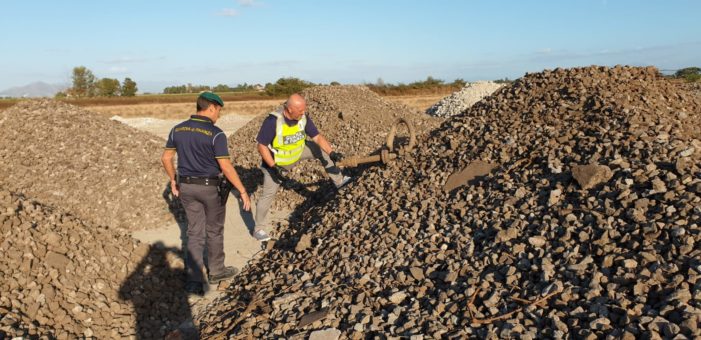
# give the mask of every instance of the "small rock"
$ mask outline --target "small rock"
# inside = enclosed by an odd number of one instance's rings
[[[412,267],[411,269],[410,267],[410,272],[413,278],[417,280],[421,280],[424,279],[424,271],[420,268],[416,267]]]
[[[309,339],[310,340],[338,340],[341,334],[341,331],[335,328],[328,328],[326,329],[314,331],[310,334]]]
[[[528,242],[535,247],[537,247],[539,248],[545,245],[546,243],[546,238],[542,236],[534,236],[528,238]]]
[[[562,192],[560,189],[555,189],[551,191],[549,196],[548,203],[549,206],[552,206],[556,204],[560,201],[560,199]]]
[[[303,234],[300,238],[295,247],[295,251],[297,252],[301,252],[311,247],[311,235],[307,234]]]
[[[574,178],[580,185],[585,190],[593,187],[601,183],[607,182],[613,175],[613,174],[609,167],[604,165],[590,164],[586,165],[576,165],[572,167],[572,174]]]
[[[396,304],[400,304],[407,296],[407,294],[403,292],[400,291],[393,294],[389,297],[389,299],[392,303]]]

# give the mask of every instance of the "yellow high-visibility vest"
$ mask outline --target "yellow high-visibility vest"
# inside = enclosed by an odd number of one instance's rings
[[[289,126],[285,123],[285,119],[281,111],[276,111],[269,114],[276,117],[276,135],[272,143],[267,147],[273,152],[276,165],[284,166],[292,164],[298,161],[301,157],[305,146],[306,136],[305,130],[306,118],[306,113],[294,126]]]

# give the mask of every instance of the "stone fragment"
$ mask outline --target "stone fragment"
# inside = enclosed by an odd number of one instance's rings
[[[452,173],[443,187],[444,191],[449,192],[457,188],[468,184],[469,182],[478,177],[484,176],[490,173],[497,165],[492,163],[477,160],[472,162],[460,171]]]
[[[587,190],[601,183],[607,182],[613,175],[613,174],[609,167],[605,165],[593,164],[586,165],[576,165],[572,167],[572,174],[575,179],[583,189]]]
[[[549,196],[548,203],[549,206],[552,206],[558,203],[560,200],[562,192],[560,189],[555,189],[551,191]]]
[[[62,254],[57,253],[50,251],[46,254],[45,260],[45,264],[52,268],[58,269],[60,271],[64,271],[67,265],[71,262],[69,258]]]
[[[340,338],[341,332],[341,331],[335,328],[325,328],[327,329],[319,330],[311,332],[308,339],[311,340],[336,340]]]
[[[301,252],[311,247],[311,235],[309,234],[305,234],[300,237],[300,238],[295,247],[295,252]]]
[[[423,269],[416,267],[411,267],[410,270],[410,272],[413,278],[417,280],[423,280],[424,278],[424,273]]]
[[[546,243],[547,242],[545,237],[541,236],[534,236],[528,238],[528,242],[533,246],[538,248],[543,247]]]
[[[400,304],[407,296],[407,294],[403,292],[400,291],[393,294],[389,297],[389,299],[392,303],[396,304]]]
[[[314,322],[322,319],[326,317],[328,313],[329,309],[330,308],[323,308],[323,309],[309,313],[305,314],[300,320],[298,326],[299,328],[304,327]]]

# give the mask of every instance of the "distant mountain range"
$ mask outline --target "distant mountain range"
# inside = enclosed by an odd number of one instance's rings
[[[50,84],[43,82],[35,82],[24,86],[14,87],[1,91],[0,92],[0,97],[53,97],[57,93],[66,89],[71,86],[64,84]]]

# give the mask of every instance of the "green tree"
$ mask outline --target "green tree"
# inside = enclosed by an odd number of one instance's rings
[[[103,78],[96,82],[97,94],[99,96],[111,97],[119,95],[120,91],[120,82],[116,79],[107,78]]]
[[[256,89],[254,85],[250,85],[246,83],[242,83],[244,84],[238,84],[235,88],[231,89],[235,92],[244,92],[255,91]]]
[[[688,67],[686,68],[680,69],[675,72],[675,77],[678,78],[682,78],[688,80],[686,81],[694,82],[700,79],[701,79],[701,68],[697,67]]]
[[[458,78],[454,80],[452,84],[453,86],[462,88],[463,87],[467,84],[467,82],[461,78]]]
[[[186,85],[182,85],[180,86],[172,86],[164,88],[163,93],[166,94],[178,94],[187,93],[187,89]]]
[[[294,93],[301,92],[303,89],[314,86],[316,85],[314,83],[302,80],[292,77],[285,78],[280,78],[273,84],[268,83],[265,87],[265,93],[270,96],[288,96]]]
[[[230,86],[223,84],[219,84],[212,88],[213,93],[214,92],[233,92],[233,90]]]
[[[135,96],[138,90],[136,82],[132,80],[133,79],[126,77],[128,78],[125,78],[121,86],[121,96],[130,97]]]
[[[508,78],[508,77],[504,77],[506,78],[494,80],[494,83],[501,84],[509,84],[513,82],[513,81]]]
[[[428,76],[426,80],[422,82],[422,86],[425,87],[437,87],[441,86],[444,82],[443,80],[438,79],[431,77],[433,76]]]
[[[96,78],[90,70],[83,66],[78,66],[73,69],[72,79],[73,81],[73,85],[69,92],[74,96],[79,97],[87,97],[94,96],[96,92]]]

